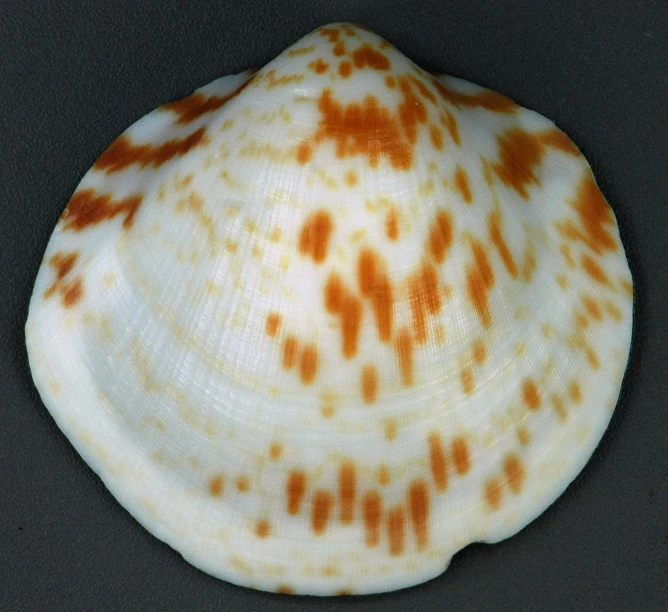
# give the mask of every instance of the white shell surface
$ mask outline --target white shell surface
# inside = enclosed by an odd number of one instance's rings
[[[496,93],[453,77],[428,75],[380,37],[356,25],[335,24],[309,34],[256,73],[224,77],[142,118],[109,147],[82,180],[52,235],[35,285],[26,331],[30,365],[37,388],[56,422],[118,500],[150,531],[206,572],[241,585],[287,593],[369,593],[407,587],[440,574],[457,551],[473,541],[494,542],[515,534],[556,499],[584,466],[603,434],[616,403],[631,344],[632,281],[614,216],[577,147],[548,120]]]

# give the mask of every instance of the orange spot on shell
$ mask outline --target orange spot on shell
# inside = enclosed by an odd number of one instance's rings
[[[447,130],[451,138],[455,145],[459,146],[461,143],[457,122],[454,116],[450,112],[446,110],[440,118],[440,122]]]
[[[299,242],[299,250],[300,254],[311,257],[316,264],[322,263],[326,258],[329,241],[333,227],[333,223],[329,214],[323,210],[318,210],[309,216],[305,222],[300,233]]]
[[[469,204],[472,202],[472,196],[466,171],[460,166],[457,166],[454,176],[454,180],[453,182],[456,189],[459,193],[465,202]]]
[[[267,315],[265,323],[265,331],[268,336],[272,337],[276,337],[280,326],[281,318],[279,314],[271,312]]]
[[[489,327],[491,323],[491,314],[489,308],[487,292],[494,286],[494,277],[484,247],[477,240],[472,240],[471,245],[474,261],[473,266],[467,266],[466,271],[466,280],[467,296],[482,323],[485,328]]]
[[[428,437],[429,456],[430,468],[436,489],[442,492],[446,490],[447,486],[447,461],[439,433],[431,432]]]
[[[92,189],[85,189],[75,193],[72,197],[60,218],[64,230],[80,231],[91,225],[95,225],[103,221],[110,220],[119,215],[124,215],[122,227],[127,230],[132,226],[135,215],[142,201],[142,197],[138,195],[128,197],[122,200],[113,201],[110,194],[99,195]]]
[[[472,350],[472,356],[474,361],[479,365],[485,362],[486,356],[486,350],[485,345],[482,341],[478,341],[473,345]]]
[[[487,504],[492,510],[496,510],[500,507],[502,499],[502,487],[498,479],[494,478],[487,481],[484,487],[484,497]]]
[[[223,486],[223,480],[221,476],[217,476],[210,479],[208,484],[208,488],[210,495],[214,497],[218,497],[222,494]]]
[[[505,457],[503,464],[503,470],[509,487],[513,493],[518,494],[521,490],[525,476],[524,469],[519,459],[515,455],[511,454]]]
[[[598,321],[602,320],[602,311],[599,305],[594,299],[589,296],[582,296],[582,302],[585,308],[588,313],[594,320]]]
[[[537,388],[534,382],[530,379],[525,379],[522,384],[522,399],[527,408],[532,411],[537,411],[541,405],[541,399]]]
[[[253,78],[249,78],[229,94],[222,96],[207,96],[199,92],[196,92],[184,98],[161,106],[159,110],[168,111],[172,111],[178,115],[177,124],[187,124],[195,120],[208,113],[214,112],[222,107],[228,102],[240,94],[246,86],[250,84]]]
[[[352,187],[356,185],[358,181],[357,174],[353,171],[347,171],[345,174],[344,179],[345,183],[350,187]]]
[[[606,285],[610,285],[609,279],[605,273],[595,260],[588,255],[584,254],[581,259],[582,268],[588,276],[598,283]]]
[[[282,594],[286,595],[293,594],[294,592],[292,588],[292,587],[283,584],[278,586],[276,592],[278,594]]]
[[[427,246],[429,252],[438,263],[443,262],[453,240],[453,225],[451,215],[447,212],[442,210],[437,212],[435,220],[429,231]]]
[[[361,379],[362,398],[365,403],[370,404],[375,402],[377,397],[378,383],[377,371],[374,365],[367,365],[362,368]]]
[[[362,314],[362,305],[360,300],[346,289],[337,274],[332,273],[329,277],[325,286],[324,293],[325,308],[331,314],[339,315],[341,322],[342,344],[342,354],[347,359],[353,358],[357,351],[357,347]]]
[[[286,509],[288,514],[295,515],[299,512],[306,488],[306,476],[304,472],[299,470],[294,470],[289,475],[286,484],[286,494],[287,502]]]
[[[408,505],[410,518],[417,546],[418,551],[424,550],[428,542],[428,529],[429,499],[427,485],[422,479],[411,483],[408,490]]]
[[[239,476],[235,481],[235,485],[238,491],[242,492],[246,492],[249,488],[249,484],[248,479],[244,476]]]
[[[374,49],[369,44],[365,44],[353,51],[352,55],[355,68],[360,69],[367,67],[380,71],[388,70],[390,67],[390,61],[384,54]]]
[[[310,161],[312,157],[313,152],[311,146],[306,142],[301,142],[297,149],[297,160],[299,164],[304,165]]]
[[[534,172],[534,168],[541,163],[544,153],[544,147],[535,135],[516,128],[512,128],[497,137],[500,162],[492,164],[492,168],[502,182],[517,191],[520,196],[527,199],[529,194],[525,188],[530,184],[540,185],[539,181]]]
[[[342,523],[347,524],[351,523],[354,517],[354,513],[356,490],[356,477],[354,464],[349,461],[341,465],[339,472],[339,486],[340,512],[340,519]]]
[[[517,431],[517,437],[520,444],[524,446],[528,445],[530,441],[530,437],[528,432],[526,428],[522,427],[520,427]]]
[[[438,151],[442,150],[443,146],[443,137],[441,132],[437,126],[432,123],[429,127],[429,131],[430,139],[434,148]]]
[[[391,336],[392,326],[392,311],[393,299],[392,290],[389,278],[385,270],[384,262],[369,249],[365,248],[360,253],[358,261],[358,283],[361,294],[370,301],[375,317],[379,339],[383,342],[388,342]]]
[[[255,528],[255,532],[256,536],[260,538],[264,538],[268,536],[271,530],[270,523],[266,520],[261,520],[256,523]]]
[[[308,68],[309,68],[318,74],[322,74],[329,68],[329,64],[325,62],[320,58],[315,59],[317,60],[312,61],[308,64]]]
[[[405,514],[402,506],[395,506],[388,511],[387,518],[387,528],[389,544],[389,551],[390,555],[395,556],[401,555],[404,551]]]
[[[416,275],[409,279],[409,284],[408,295],[411,312],[413,334],[416,341],[420,344],[425,343],[427,336],[427,330],[426,323],[427,315],[435,315],[440,311],[441,305],[441,299],[438,287],[437,273],[434,267],[428,264],[423,263],[419,271]]]
[[[432,83],[444,101],[448,102],[457,108],[463,107],[476,108],[481,108],[492,112],[496,112],[508,114],[515,113],[518,107],[512,100],[501,94],[488,90],[472,94],[464,94],[453,90],[447,87],[435,78],[432,78]]]
[[[490,239],[497,251],[509,275],[513,278],[517,278],[517,267],[510,251],[503,237],[501,230],[501,220],[499,211],[491,212],[488,219],[489,234]]]
[[[83,293],[82,286],[82,282],[80,278],[76,278],[69,284],[62,287],[61,291],[62,305],[67,308],[74,306],[81,298]]]
[[[281,457],[282,451],[282,447],[281,445],[277,443],[273,443],[270,447],[269,451],[269,455],[272,460],[276,460]]]
[[[292,369],[295,365],[297,357],[299,343],[295,336],[289,336],[284,340],[283,347],[283,353],[282,364],[284,369]]]
[[[352,64],[347,61],[343,61],[339,64],[338,71],[339,75],[344,79],[349,77],[352,71]]]
[[[335,44],[339,39],[340,31],[336,28],[322,28],[320,31],[321,36],[328,37],[330,43]]]
[[[570,155],[576,156],[580,153],[577,147],[569,137],[562,131],[556,128],[540,133],[539,138],[544,145],[563,152]]]
[[[474,382],[473,371],[469,368],[463,368],[460,373],[460,380],[464,394],[471,394],[474,389]]]
[[[316,535],[322,534],[325,530],[330,517],[333,499],[331,493],[325,490],[318,490],[313,493],[312,502],[311,523],[313,531]]]
[[[302,351],[299,365],[300,379],[303,384],[308,385],[312,383],[316,375],[318,363],[318,353],[315,345],[310,344],[305,346]]]
[[[580,404],[582,400],[582,396],[580,388],[576,381],[570,381],[568,388],[568,392],[571,399],[575,404]]]
[[[453,464],[457,473],[460,475],[466,474],[470,468],[470,461],[467,443],[463,437],[460,436],[453,439],[451,446]]]
[[[342,41],[338,41],[334,46],[334,47],[332,51],[334,56],[339,57],[344,55],[345,53],[345,46],[343,42]]]
[[[382,502],[380,494],[375,491],[369,491],[364,496],[362,500],[362,512],[365,531],[365,542],[367,547],[374,547],[378,545],[380,540],[380,526],[382,515]]]
[[[395,350],[403,386],[411,386],[413,382],[413,366],[412,343],[408,329],[404,328],[398,332],[395,342]]]
[[[396,210],[393,208],[388,211],[386,218],[385,224],[385,228],[386,234],[389,240],[394,241],[398,239],[399,230],[398,229],[398,219]]]
[[[209,142],[205,135],[206,129],[202,126],[191,134],[182,138],[175,138],[156,146],[150,144],[134,145],[126,135],[122,135],[111,144],[94,163],[93,167],[99,170],[103,170],[108,174],[115,173],[135,164],[142,168],[152,166],[156,168],[175,157],[184,155],[197,146]]]
[[[391,89],[395,88],[396,84],[394,77],[388,74],[385,78],[385,83],[387,87]]]

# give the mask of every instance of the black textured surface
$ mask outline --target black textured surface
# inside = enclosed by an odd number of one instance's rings
[[[555,0],[551,2],[469,0],[423,2],[392,0],[187,2],[141,1],[0,0],[0,250],[2,277],[0,300],[0,610],[458,610],[668,610],[668,543],[668,171],[668,11],[665,0]],[[73,190],[99,153],[126,127],[159,104],[184,95],[219,76],[261,65],[311,29],[334,20],[354,20],[377,31],[424,68],[452,74],[498,90],[555,121],[582,148],[617,216],[635,280],[637,301],[631,362],[612,424],[590,463],[557,503],[514,538],[495,546],[472,545],[456,556],[448,572],[426,584],[391,594],[361,598],[320,599],[271,595],[230,585],[199,572],[138,525],[112,497],[55,426],[31,382],[22,332],[32,285],[52,228]]]

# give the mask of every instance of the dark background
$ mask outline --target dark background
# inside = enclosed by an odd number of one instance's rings
[[[668,6],[665,1],[559,0],[355,1],[189,2],[148,1],[0,0],[0,470],[0,610],[9,610],[481,610],[668,610],[668,169]],[[51,230],[78,182],[104,148],[131,123],[161,103],[181,97],[219,76],[262,65],[311,29],[335,20],[353,20],[374,29],[423,67],[459,76],[502,92],[555,121],[583,150],[616,214],[634,278],[637,303],[631,359],[619,403],[609,429],[590,463],[557,503],[514,538],[495,546],[472,545],[456,556],[446,574],[423,585],[388,595],[331,599],[278,596],[237,587],[204,575],[143,529],[116,502],[56,427],[32,386],[22,334],[32,287]]]

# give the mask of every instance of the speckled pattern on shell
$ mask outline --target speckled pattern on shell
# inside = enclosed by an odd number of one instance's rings
[[[241,585],[285,593],[370,593],[410,586],[442,573],[455,552],[473,541],[494,542],[513,535],[553,502],[584,466],[603,434],[616,403],[630,348],[633,298],[632,281],[613,214],[577,147],[552,122],[499,94],[456,78],[426,73],[380,37],[354,24],[335,24],[309,34],[258,71],[220,78],[184,99],[162,106],[135,123],[100,156],[74,193],[51,238],[34,289],[26,331],[30,364],[36,385],[55,421],[120,502],[150,531],[206,572]]]

